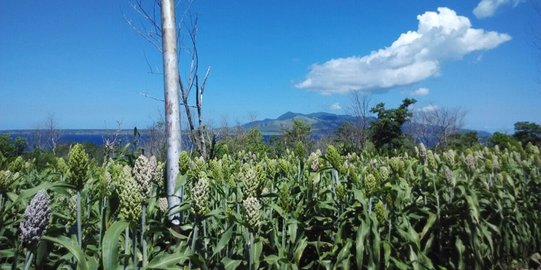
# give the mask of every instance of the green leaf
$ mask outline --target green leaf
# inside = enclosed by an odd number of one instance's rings
[[[305,249],[308,243],[306,238],[303,238],[297,245],[296,249],[295,250],[295,262],[298,266],[300,264],[300,260]]]
[[[18,195],[12,192],[8,192],[7,195],[8,198],[12,201],[16,201],[18,197]]]
[[[365,222],[362,219],[361,224],[362,225],[358,228],[355,246],[356,252],[356,262],[358,270],[363,268],[363,263],[365,244],[365,239],[367,235],[369,232],[369,225]]]
[[[56,243],[63,246],[64,247],[70,251],[70,253],[74,255],[77,260],[77,268],[81,270],[87,270],[88,266],[86,258],[84,253],[83,252],[72,239],[62,236],[55,238],[47,236],[44,236],[43,239],[46,240]],[[111,268],[105,268],[108,269],[113,269]]]
[[[263,245],[261,241],[258,241],[254,243],[254,245],[253,249],[254,253],[253,258],[254,256],[255,269],[258,269],[259,267],[260,257],[262,253]]]
[[[225,258],[221,260],[223,261],[222,262],[225,270],[229,270],[236,269],[242,262],[242,260],[234,260],[229,258]]]
[[[338,254],[337,257],[337,262],[340,263],[344,262],[345,260],[349,258],[350,254],[350,250],[352,245],[352,243],[350,239],[347,239],[346,245],[344,246]],[[349,265],[349,262],[347,262],[345,263]]]
[[[273,210],[277,212],[281,217],[287,218],[287,216],[284,211],[281,207],[274,203],[271,203],[270,206]]]
[[[430,213],[427,221],[424,227],[419,236],[421,240],[424,239],[425,234],[426,234],[431,227],[432,227],[435,222],[437,217],[436,214]]]
[[[179,173],[177,176],[175,180],[175,190],[179,189],[180,187],[185,185],[187,181],[187,175],[183,175]]]
[[[35,257],[36,265],[37,267],[42,266],[43,262],[47,261],[47,258],[49,253],[51,249],[48,245],[49,245],[49,242],[45,241],[40,241],[35,252]]]
[[[272,254],[274,255],[265,256],[264,259],[264,261],[268,263],[266,264],[273,265],[277,265],[278,262],[281,258],[276,255]]]
[[[391,245],[386,241],[383,242],[384,256],[384,264],[386,269],[390,268],[389,267],[389,265],[391,250]]]
[[[295,243],[297,235],[298,221],[294,219],[289,219],[288,222],[288,232],[289,239],[291,243]]]
[[[171,235],[176,238],[182,240],[184,240],[188,239],[188,236],[181,234],[170,228],[168,230]],[[190,229],[192,228],[190,224]]]
[[[99,263],[97,259],[98,258],[92,257],[90,259],[89,257],[88,264],[88,269],[91,270],[97,270],[99,267]]]
[[[181,263],[189,259],[189,254],[178,252],[176,252],[172,254],[161,254],[153,258],[144,269],[162,269],[172,267],[179,263]]]
[[[15,255],[15,251],[12,249],[7,249],[3,250],[0,250],[0,257],[5,258],[11,258]]]
[[[118,266],[118,260],[119,256],[118,252],[119,246],[119,239],[122,232],[127,228],[129,224],[124,221],[116,221],[105,233],[102,242],[102,264],[104,269],[116,269]]]
[[[222,209],[215,209],[213,210],[208,213],[204,215],[203,219],[208,219],[206,218],[213,217],[219,219],[220,219],[220,214],[224,212],[223,211]]]
[[[220,252],[224,247],[226,247],[230,240],[232,235],[233,229],[233,225],[232,225],[224,232],[216,246],[215,250],[212,256],[214,256]]]
[[[465,250],[465,247],[462,242],[460,238],[457,235],[455,243],[455,248],[456,246],[459,256],[459,269],[465,269],[464,258],[463,259],[463,254]]]
[[[391,257],[391,261],[393,262],[395,267],[402,270],[407,270],[411,268],[406,264],[401,261],[396,259],[393,257]]]

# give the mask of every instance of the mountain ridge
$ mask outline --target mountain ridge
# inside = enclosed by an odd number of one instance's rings
[[[347,122],[351,122],[355,121],[355,116],[344,114],[337,114],[326,112],[318,112],[305,114],[288,111],[274,119],[267,118],[262,120],[258,120],[246,123],[241,127],[248,129],[253,128],[257,128],[265,135],[280,135],[283,129],[290,128],[295,119],[300,120],[312,127],[312,137],[319,138],[334,133],[340,126]],[[488,137],[492,134],[488,131],[465,129],[461,129],[460,132],[464,132],[473,131],[478,133],[478,137],[483,138]],[[366,118],[368,122],[374,121],[377,118],[370,116]],[[406,123],[404,128],[407,130],[410,124]]]
[[[318,112],[305,114],[288,111],[274,119],[266,118],[267,119],[252,121],[241,126],[244,128],[257,128],[265,135],[277,135],[281,134],[282,130],[291,127],[294,120],[300,120],[312,127],[312,135],[315,137],[320,137],[332,133],[343,124],[347,122],[352,122],[356,119],[354,116],[343,114],[336,114],[325,112]],[[376,118],[370,117],[369,121]]]

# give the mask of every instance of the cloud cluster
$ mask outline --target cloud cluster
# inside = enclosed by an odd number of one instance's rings
[[[420,88],[419,88],[415,90],[410,93],[411,96],[425,96],[429,94],[430,90],[430,89],[422,87]]]
[[[436,111],[437,109],[438,111],[438,106],[436,105],[431,104],[424,106],[418,109],[419,111],[427,113]]]
[[[331,105],[330,105],[329,109],[335,111],[337,111],[342,109],[341,105],[337,102],[338,103],[335,103]]]
[[[480,19],[489,17],[493,16],[498,8],[504,5],[508,5],[511,4],[514,6],[516,6],[521,3],[525,1],[523,0],[481,0],[474,10],[473,11],[474,15],[478,18]]]
[[[321,64],[313,64],[305,80],[295,85],[298,88],[311,90],[324,94],[341,94],[356,90],[370,92],[418,82],[428,78],[438,73],[442,62],[452,60],[457,60],[472,52],[492,49],[511,39],[510,35],[473,28],[468,18],[457,15],[455,11],[444,7],[435,12],[427,12],[417,16],[419,22],[417,30],[404,33],[390,46],[371,53],[367,55],[333,59]]]

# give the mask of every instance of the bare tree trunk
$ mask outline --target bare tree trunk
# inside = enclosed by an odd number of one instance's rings
[[[349,110],[351,115],[353,115],[356,119],[354,126],[353,136],[354,144],[360,151],[364,149],[366,145],[366,141],[368,140],[368,131],[369,127],[368,118],[370,110],[370,96],[367,95],[359,91],[355,91],[351,93],[351,104]]]
[[[180,121],[179,84],[178,63],[178,57],[176,43],[177,39],[176,34],[176,29],[174,0],[161,0],[162,39],[162,43],[164,78],[165,108],[166,133],[167,141],[167,156],[166,165],[168,205],[170,209],[179,205],[182,199],[183,191],[182,186],[175,195],[175,181],[179,171],[179,167],[178,163],[181,147],[180,140],[181,136]],[[175,225],[180,225],[179,214],[169,216],[170,221]]]
[[[191,58],[190,69],[184,82],[179,70],[177,70],[177,76],[181,102],[185,110],[189,131],[188,135],[194,147],[204,159],[208,158],[209,139],[204,137],[208,133],[203,124],[202,115],[202,100],[205,84],[211,71],[209,66],[200,86],[199,81],[199,61],[196,42],[198,27],[197,17],[196,16],[188,30],[187,29],[191,44],[182,51],[188,52]],[[131,7],[151,25],[148,29],[140,28],[125,15],[125,19],[131,27],[153,45],[158,45],[160,36],[163,44],[162,48],[156,47],[164,53],[164,60],[166,55],[165,48],[166,32],[163,12],[167,6],[163,0],[161,0],[162,20],[162,25],[157,23],[155,9],[147,10],[143,7],[143,0],[135,0]],[[196,88],[195,99],[196,105],[190,105],[189,101],[191,89]],[[187,10],[194,0],[186,0]],[[155,0],[155,7],[160,5],[160,1]],[[159,99],[150,96],[145,93],[144,96],[159,100]],[[184,16],[179,18],[182,24]],[[175,35],[180,35],[179,28]],[[198,110],[192,113],[192,108]],[[197,124],[195,117],[197,112]],[[173,17],[173,24],[176,22]],[[155,72],[151,68],[151,73]],[[178,40],[175,41],[180,44]],[[177,56],[181,53],[177,53]]]
[[[58,141],[60,137],[60,135],[56,125],[56,122],[53,114],[49,114],[47,118],[45,123],[46,127],[45,127],[47,135],[47,143],[54,155],[55,154],[56,156],[56,150]]]

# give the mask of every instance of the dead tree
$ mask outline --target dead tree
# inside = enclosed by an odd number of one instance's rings
[[[192,140],[201,156],[206,160],[208,157],[208,140],[206,140],[206,128],[203,123],[203,116],[202,112],[203,100],[203,96],[207,80],[212,68],[208,67],[206,72],[200,84],[199,69],[199,58],[196,44],[197,32],[198,30],[197,17],[193,23],[189,34],[191,43],[191,61],[189,75],[186,83],[185,84],[180,76],[179,81],[182,100],[184,106]],[[195,107],[197,114],[197,126],[195,125],[191,109],[194,107],[189,105],[189,98],[192,90],[195,90],[195,97],[196,103]]]
[[[103,163],[106,164],[116,155],[115,151],[119,145],[120,141],[119,137],[122,131],[121,129],[122,123],[121,121],[117,121],[117,128],[115,132],[114,132],[112,136],[103,136],[102,139],[104,146],[104,158]]]
[[[207,159],[209,155],[209,151],[213,146],[213,136],[207,128],[203,120],[203,99],[206,83],[210,74],[211,68],[207,68],[203,76],[200,75],[199,64],[199,57],[197,47],[198,22],[197,17],[193,18],[189,26],[183,27],[187,12],[191,5],[192,1],[188,1],[186,9],[181,17],[179,25],[177,29],[177,43],[181,52],[187,53],[190,60],[190,65],[187,74],[183,77],[179,69],[177,69],[180,95],[180,103],[183,107],[188,125],[190,140],[197,151],[203,158]],[[157,23],[157,6],[162,5],[156,0],[152,8],[145,7],[141,0],[136,0],[132,5],[132,9],[143,18],[147,25],[138,25],[126,16],[125,19],[131,27],[159,50],[162,50],[159,46],[163,31],[161,25]],[[186,33],[189,38],[189,43],[184,47],[179,38],[183,32],[182,29],[186,29]],[[153,68],[149,65],[151,73],[157,73]],[[144,96],[159,100],[145,93],[143,93]],[[194,103],[189,102],[191,98],[195,99]]]
[[[53,154],[56,154],[56,150],[60,136],[59,130],[58,130],[54,115],[53,114],[49,114],[46,120],[45,124],[47,143]]]
[[[56,155],[56,149],[61,136],[60,135],[60,131],[58,130],[57,123],[55,119],[54,114],[50,113],[47,117],[42,125],[38,126],[34,131],[32,135],[33,148],[44,150],[51,150]]]
[[[358,151],[364,149],[369,136],[369,119],[368,117],[370,113],[370,96],[367,95],[359,91],[351,92],[349,112],[355,119],[351,136],[354,141],[353,142]]]
[[[179,172],[179,166],[178,162],[181,149],[180,141],[181,137],[180,118],[179,89],[179,76],[177,46],[176,47],[177,38],[176,34],[175,5],[174,0],[162,0],[161,6],[162,47],[164,78],[165,113],[167,146],[167,155],[166,165],[168,205],[170,209],[179,205],[182,199],[182,189],[176,194],[176,190],[175,181]],[[179,214],[169,216],[170,221],[175,225],[180,225]]]
[[[430,145],[436,148],[441,147],[447,147],[450,136],[456,133],[463,127],[463,123],[466,112],[459,108],[438,108],[434,106],[435,109],[431,110],[419,110],[415,111],[411,121],[412,123],[412,127],[410,133],[416,141],[421,142],[426,145]]]

